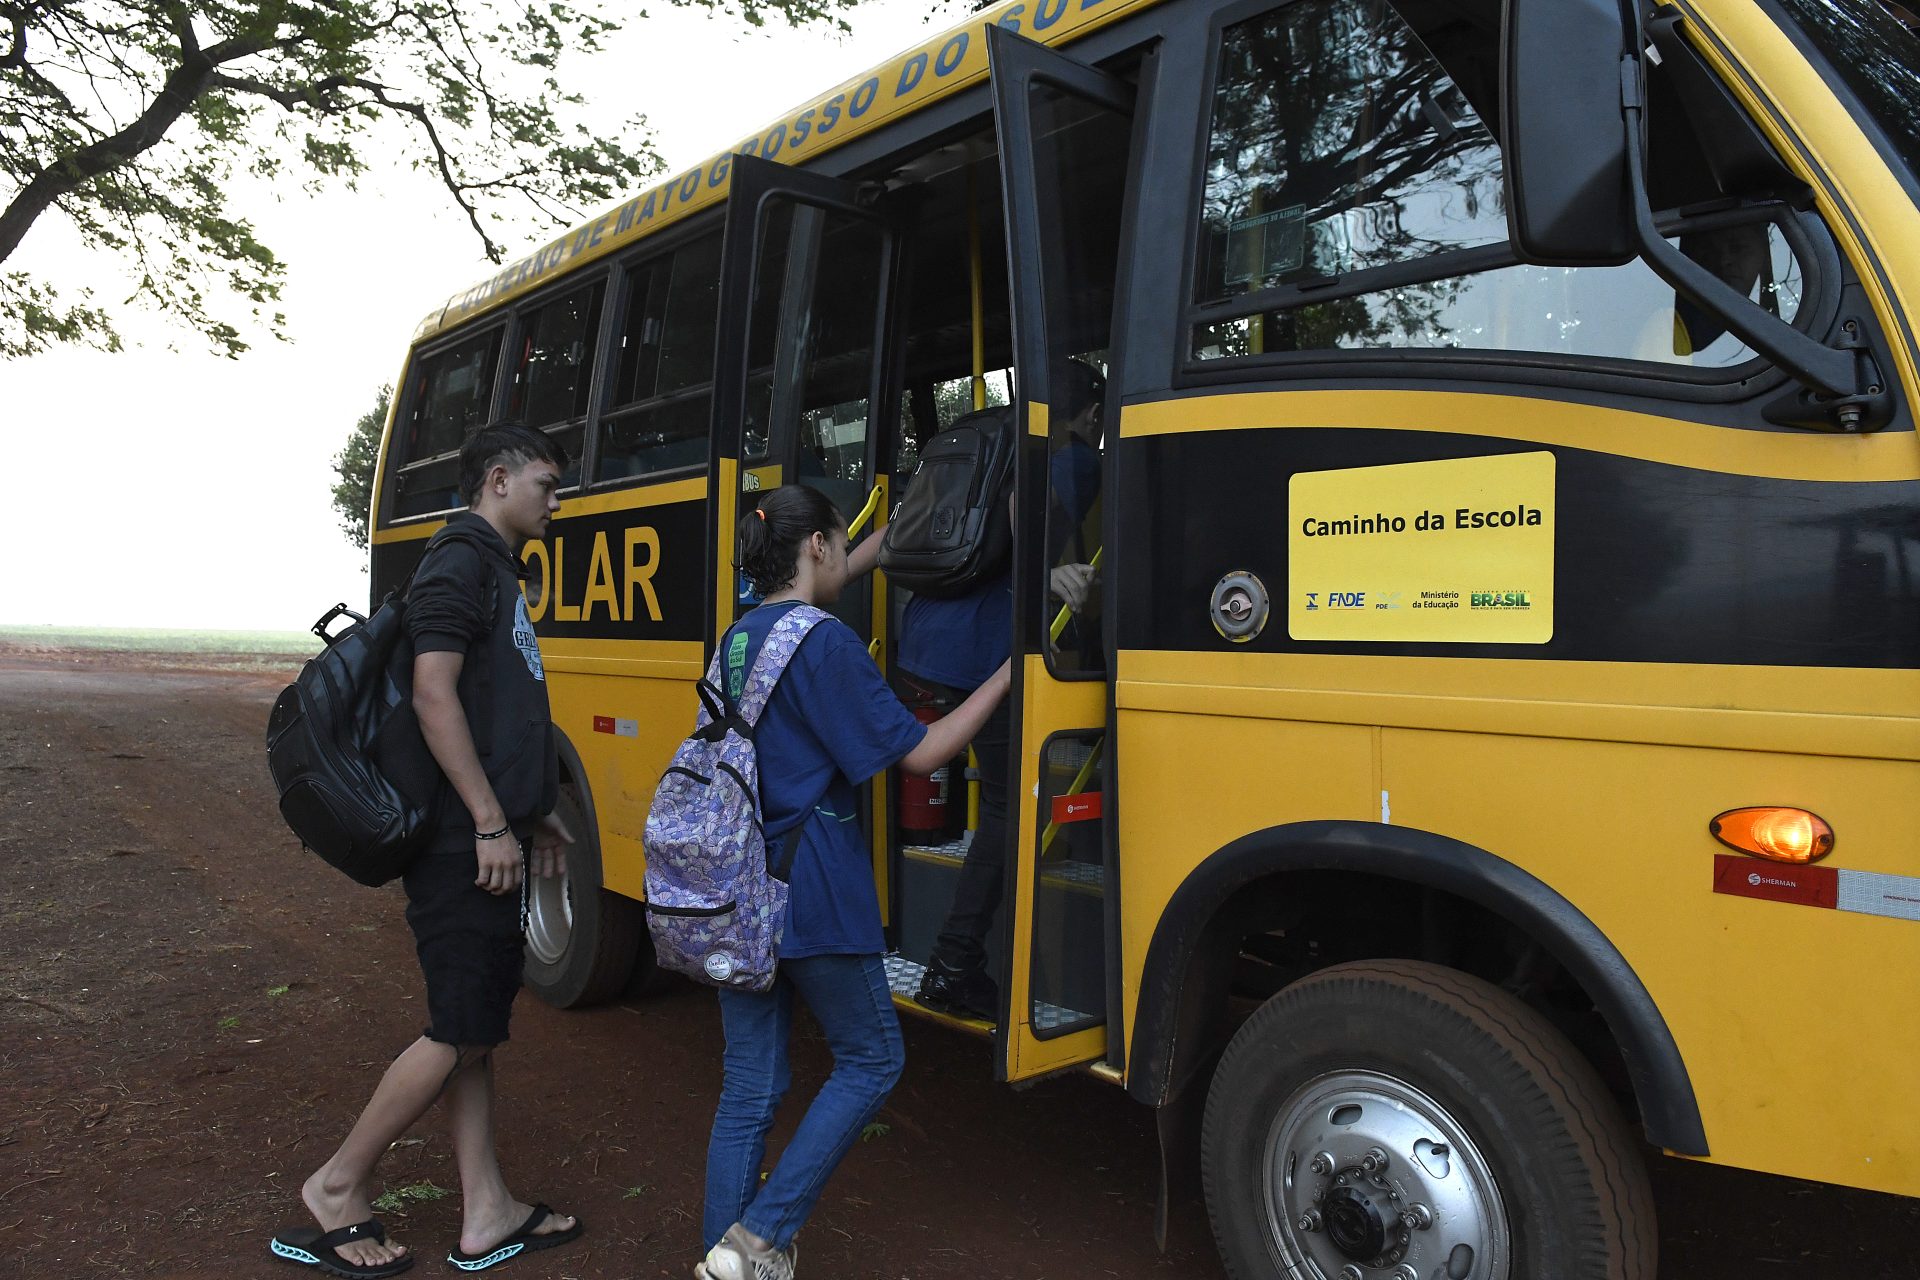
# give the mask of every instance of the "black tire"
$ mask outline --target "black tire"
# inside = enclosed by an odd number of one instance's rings
[[[576,838],[567,855],[564,878],[531,883],[525,969],[525,983],[542,1001],[559,1008],[584,1007],[621,995],[634,971],[646,932],[641,904],[604,889],[597,830],[588,800],[571,783],[562,787],[556,810]]]
[[[1655,1280],[1657,1243],[1652,1197],[1640,1148],[1593,1069],[1546,1019],[1502,990],[1455,970],[1409,960],[1338,965],[1302,980],[1271,997],[1234,1035],[1211,1081],[1202,1132],[1202,1165],[1207,1205],[1227,1273],[1239,1280],[1322,1273],[1332,1278],[1351,1265],[1366,1277],[1470,1275],[1476,1280],[1495,1275],[1503,1253],[1507,1280]],[[1467,1239],[1473,1204],[1497,1205],[1479,1217],[1488,1246],[1468,1265],[1446,1260]],[[1432,1227],[1416,1226],[1421,1196],[1450,1207]],[[1361,1145],[1387,1158],[1376,1172],[1355,1166],[1351,1152]],[[1448,1142],[1404,1140],[1428,1121]],[[1471,1188],[1489,1184],[1496,1194],[1476,1201]],[[1387,1134],[1410,1150],[1388,1150]],[[1439,1111],[1423,1115],[1420,1098]]]

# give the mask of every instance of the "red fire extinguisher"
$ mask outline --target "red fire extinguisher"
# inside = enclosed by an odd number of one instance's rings
[[[960,793],[953,783],[957,775],[952,762],[944,763],[927,776],[917,775],[902,769],[898,788],[899,804],[898,822],[901,830],[927,836],[945,834],[951,830],[952,796]],[[911,710],[917,721],[928,726],[943,717],[944,709],[932,699],[921,699],[912,704]]]

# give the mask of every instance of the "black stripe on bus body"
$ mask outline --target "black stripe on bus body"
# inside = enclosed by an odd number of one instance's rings
[[[1548,660],[1913,669],[1920,662],[1920,481],[1820,482],[1743,476],[1507,439],[1405,431],[1305,428],[1184,433],[1123,440],[1119,447],[1120,538],[1117,642],[1120,649],[1521,658]],[[1289,479],[1296,473],[1544,450],[1556,454],[1554,626],[1546,644],[1333,643],[1292,640],[1287,625],[1288,591],[1361,589],[1363,584],[1289,582]],[[1234,570],[1255,573],[1272,594],[1272,618],[1261,635],[1247,645],[1231,645],[1213,629],[1208,606],[1215,583]],[[1417,555],[1417,533],[1391,535]]]
[[[664,641],[701,641],[710,600],[705,575],[705,499],[693,500],[570,517],[564,507],[541,540],[530,544],[522,557],[532,571],[525,587],[530,615],[540,638]],[[373,557],[373,598],[377,601],[408,576],[424,551],[425,540],[375,545]]]

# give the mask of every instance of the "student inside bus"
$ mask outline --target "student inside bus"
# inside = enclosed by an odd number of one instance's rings
[[[1002,897],[1009,777],[1009,709],[1004,703],[971,741],[980,783],[979,821],[915,1000],[933,1010],[997,1021],[998,993],[987,971],[985,940]],[[943,599],[915,596],[906,609],[897,661],[910,693],[923,693],[948,704],[960,701],[981,685],[1010,655],[1013,620],[1012,565],[964,596]],[[1080,530],[1099,493],[1101,409],[1105,387],[1103,375],[1081,360],[1062,360],[1053,371],[1055,409],[1066,419],[1069,438],[1049,462],[1049,489],[1061,519],[1049,521],[1050,594],[1077,613],[1086,607],[1097,582]]]

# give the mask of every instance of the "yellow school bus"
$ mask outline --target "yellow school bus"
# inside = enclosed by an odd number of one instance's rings
[[[1905,815],[1920,792],[1920,347],[1920,47],[1909,11],[1875,0],[1009,0],[554,240],[431,312],[410,350],[382,454],[372,521],[374,596],[400,582],[457,500],[453,453],[477,425],[510,417],[552,432],[574,459],[564,511],[526,557],[575,828],[587,836],[531,909],[529,982],[555,1005],[584,1004],[652,979],[641,919],[643,821],[716,637],[748,602],[732,562],[734,519],[755,491],[798,482],[823,489],[863,534],[885,524],[924,442],[969,409],[1007,401],[1021,434],[1014,564],[1014,796],[994,957],[999,1026],[928,1013],[910,1000],[972,834],[957,783],[941,811],[882,776],[863,801],[899,1007],[993,1039],[1003,1080],[1086,1069],[1157,1110],[1169,1195],[1203,1189],[1230,1274],[1357,1280],[1654,1275],[1646,1145],[1675,1157],[1920,1195],[1919,844]],[[892,670],[906,595],[876,574],[838,609]],[[1075,439],[1050,398],[1069,359],[1105,375],[1097,437]],[[1049,592],[1050,560],[1098,565],[1098,589],[1073,613]],[[1057,501],[1065,449],[1097,459],[1096,500]]]

